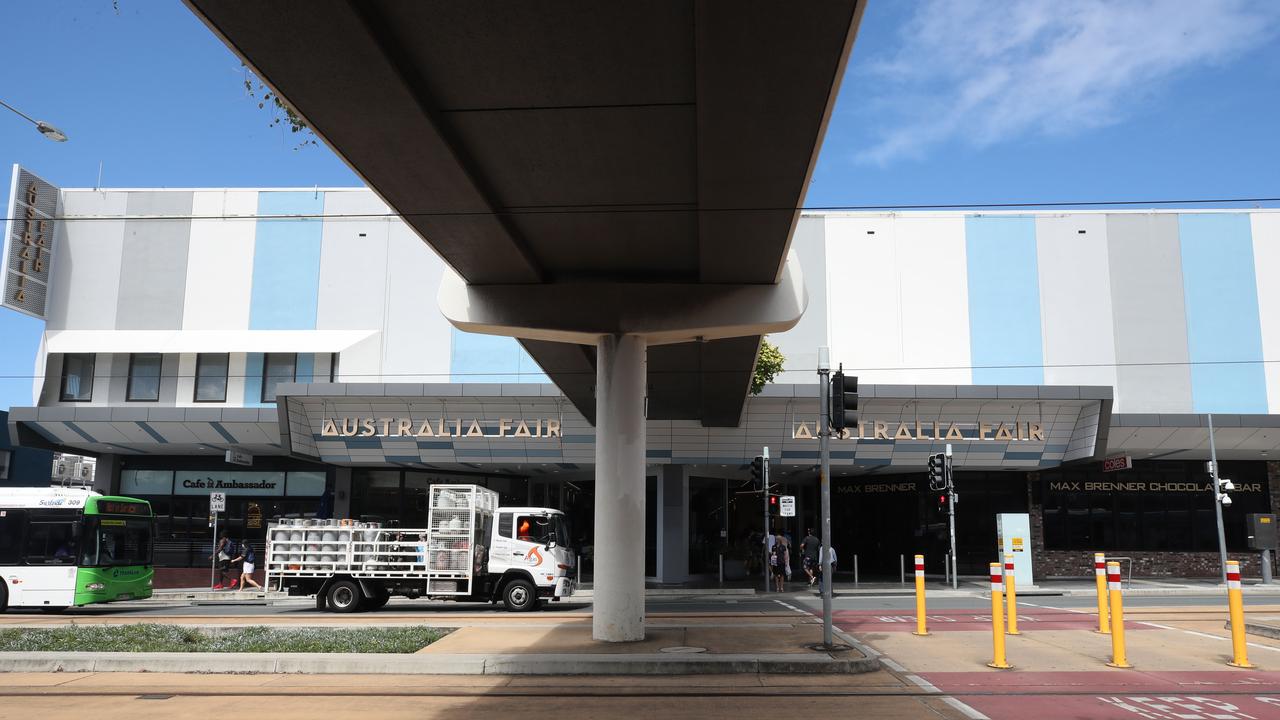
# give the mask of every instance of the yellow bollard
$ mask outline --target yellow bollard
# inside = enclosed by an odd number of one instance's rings
[[[1004,577],[1006,592],[1007,614],[1008,620],[1008,635],[1020,635],[1017,626],[1016,587],[1014,574],[1015,570],[1013,554],[1005,554]]]
[[[988,666],[999,669],[1008,669],[1012,667],[1007,661],[1005,651],[1003,608],[1003,581],[1000,563],[990,563],[990,576],[992,605],[993,645],[994,659]]]
[[[1116,562],[1107,562],[1106,566],[1109,591],[1109,599],[1112,641],[1112,660],[1106,665],[1118,668],[1128,668],[1133,667],[1126,662],[1123,617],[1122,590],[1121,582],[1120,564]]]
[[[1107,592],[1106,562],[1104,553],[1095,553],[1095,576],[1097,592],[1097,600],[1099,619],[1099,628],[1097,632],[1104,634],[1110,634],[1108,613]]]
[[[913,634],[920,636],[928,635],[926,623],[926,610],[924,568],[924,555],[914,555],[915,574],[917,629]]]
[[[1239,561],[1226,561],[1226,571],[1233,652],[1233,660],[1226,664],[1241,668],[1251,668],[1256,667],[1248,661],[1246,648],[1245,627],[1240,576]]]

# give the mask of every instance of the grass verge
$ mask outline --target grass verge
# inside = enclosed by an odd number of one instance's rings
[[[443,637],[448,631],[432,628],[279,628],[258,626],[220,631],[210,635],[196,628],[156,624],[108,626],[102,625],[44,629],[20,628],[0,630],[0,651],[193,652],[292,653],[413,653]]]

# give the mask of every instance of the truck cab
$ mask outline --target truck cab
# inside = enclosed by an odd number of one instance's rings
[[[557,599],[571,595],[575,591],[576,558],[569,545],[564,515],[560,510],[534,507],[500,507],[497,511],[489,554],[489,572],[500,579],[503,589],[501,597],[508,606],[523,604],[520,592],[532,592],[533,605],[542,598]],[[532,588],[512,589],[512,582],[522,578],[532,583]]]

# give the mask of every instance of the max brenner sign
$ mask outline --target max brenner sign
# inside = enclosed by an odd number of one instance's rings
[[[4,277],[2,305],[37,318],[46,318],[47,292],[54,249],[54,231],[59,195],[59,189],[15,164],[13,171],[3,254]]]

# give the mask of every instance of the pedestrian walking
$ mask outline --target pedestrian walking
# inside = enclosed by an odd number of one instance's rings
[[[771,577],[771,562],[774,546],[776,539],[774,535],[770,532],[766,531],[763,535],[762,539],[763,551],[763,570],[766,578]]]
[[[818,593],[823,591],[824,574],[823,572],[822,553],[820,548],[817,567],[818,579]],[[837,555],[835,547],[831,545],[830,550],[830,556],[831,576],[833,580],[836,571]],[[834,593],[834,584],[833,591]]]
[[[819,550],[821,546],[820,540],[815,536],[813,528],[807,528],[807,534],[801,543],[802,567],[809,579],[809,585],[813,585],[817,579]]]
[[[791,582],[792,572],[791,563],[790,559],[792,555],[792,538],[790,532],[784,531],[780,536],[786,548],[787,561],[784,567],[785,573],[785,578],[787,582]]]
[[[234,577],[231,585],[227,585],[226,578],[229,570],[231,558],[234,551],[233,543],[228,537],[225,530],[220,533],[209,559],[214,560],[218,578],[216,584],[212,585],[212,590],[220,590],[226,587],[235,587]]]
[[[786,567],[789,561],[788,550],[783,538],[780,535],[775,538],[770,556],[770,567],[774,581],[776,591],[781,592],[785,591]]]
[[[255,581],[252,576],[256,568],[256,555],[251,544],[248,540],[243,540],[239,546],[240,554],[233,562],[241,562],[242,566],[240,579],[241,583],[240,589],[244,591],[246,585],[251,585],[259,590],[265,589]]]

